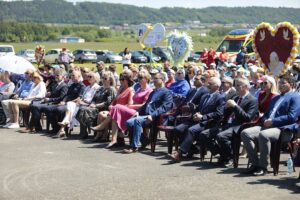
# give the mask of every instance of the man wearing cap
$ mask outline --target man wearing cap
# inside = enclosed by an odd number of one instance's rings
[[[185,79],[185,70],[182,68],[176,72],[176,76],[175,77],[176,81],[170,86],[170,89],[173,94],[174,100],[178,100],[178,102],[179,102],[186,97],[190,89],[190,85],[189,84]]]
[[[99,85],[103,85],[102,82],[103,74],[105,70],[105,65],[103,61],[98,61],[96,64],[96,68],[98,73],[100,77],[100,80]]]

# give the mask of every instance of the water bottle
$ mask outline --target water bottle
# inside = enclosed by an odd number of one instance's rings
[[[293,166],[293,161],[291,157],[290,155],[287,161],[287,175],[291,176],[290,175],[292,174]]]

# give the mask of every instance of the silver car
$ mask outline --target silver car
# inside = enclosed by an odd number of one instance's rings
[[[96,52],[97,58],[97,62],[100,61],[102,61],[106,63],[120,63],[122,61],[122,57],[115,53],[111,51],[105,50],[99,50],[97,51]]]
[[[97,58],[95,51],[88,49],[78,49],[74,51],[73,54],[75,58],[75,61],[77,61],[81,63],[88,62],[96,62]]]
[[[23,49],[19,51],[18,51],[16,55],[24,58],[30,62],[32,63],[36,63],[35,55],[35,51],[31,49]]]

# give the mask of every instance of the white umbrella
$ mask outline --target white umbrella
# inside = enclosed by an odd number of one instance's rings
[[[35,71],[36,70],[35,68],[30,62],[23,58],[18,56],[12,55],[8,55],[6,56],[0,57],[0,69],[4,70],[5,71],[12,72],[18,74],[24,74],[26,70],[31,69]]]

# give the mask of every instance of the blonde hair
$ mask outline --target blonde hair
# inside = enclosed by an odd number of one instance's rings
[[[150,73],[146,70],[141,70],[140,72],[139,70],[138,76],[142,76],[143,77],[148,81],[152,78],[151,77]]]
[[[102,75],[103,78],[104,76],[110,79],[110,85],[114,87],[116,86],[116,82],[114,77],[112,73],[113,72],[108,71],[104,71]]]
[[[265,80],[266,80],[271,83],[272,87],[271,85],[271,93],[275,94],[278,93],[277,86],[275,79],[273,77],[266,75],[264,76]]]

